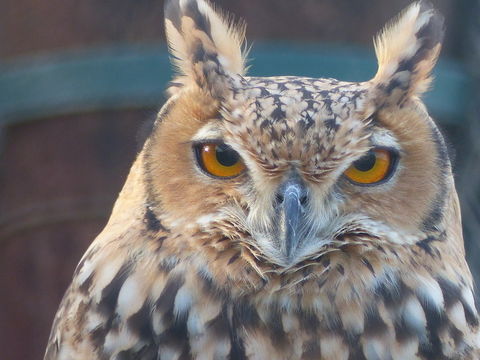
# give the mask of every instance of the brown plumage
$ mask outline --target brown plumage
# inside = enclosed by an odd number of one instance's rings
[[[443,33],[443,19],[425,0],[412,5],[378,37],[375,45],[380,68],[372,80],[361,83],[294,77],[257,78],[245,76],[245,61],[242,52],[243,30],[217,14],[205,0],[169,0],[165,6],[167,37],[179,74],[169,90],[171,96],[158,115],[153,131],[136,159],[106,227],[83,256],[55,318],[45,359],[396,359],[478,359],[479,339],[478,317],[473,298],[472,277],[465,261],[459,205],[444,140],[419,99],[430,83],[430,74],[439,54]]]

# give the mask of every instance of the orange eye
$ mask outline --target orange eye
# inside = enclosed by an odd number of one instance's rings
[[[369,151],[366,155],[353,163],[343,174],[354,183],[362,185],[370,185],[378,183],[387,178],[391,175],[395,161],[395,153],[387,149],[378,148]]]
[[[237,176],[243,172],[245,168],[245,166],[239,154],[228,145],[221,143],[218,144],[214,143],[203,143],[195,146],[195,150],[200,167],[206,172],[214,177],[223,178],[229,178]]]

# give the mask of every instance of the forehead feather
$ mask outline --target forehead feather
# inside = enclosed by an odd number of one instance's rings
[[[273,78],[245,78],[244,86],[235,92],[231,102],[225,106],[226,129],[229,136],[237,141],[240,139],[245,150],[254,156],[261,166],[270,171],[274,169],[283,169],[295,162],[304,164],[308,162],[311,169],[326,169],[335,167],[339,161],[350,156],[354,157],[364,152],[368,147],[365,127],[369,124],[363,117],[363,105],[368,93],[365,84],[341,82],[333,79],[317,79],[298,77],[275,77]]]
[[[265,127],[268,122],[274,123],[280,121],[284,121],[292,123],[301,122],[308,126],[311,121],[324,120],[326,124],[332,126],[332,120],[339,121],[350,118],[356,113],[361,111],[363,101],[366,97],[366,89],[362,84],[342,82],[332,79],[317,79],[297,77],[274,77],[272,78],[248,78],[239,95],[244,103],[239,106],[245,106],[245,102],[248,103],[247,112],[255,114],[251,119],[254,125]]]

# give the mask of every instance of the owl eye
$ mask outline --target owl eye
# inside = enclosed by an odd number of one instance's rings
[[[364,156],[353,163],[344,173],[345,176],[354,183],[361,185],[372,185],[377,184],[389,178],[389,177],[393,172],[396,161],[396,154],[393,150],[382,148],[377,148],[371,150]]]
[[[245,170],[245,166],[239,154],[229,146],[223,143],[201,143],[195,145],[194,148],[199,166],[207,173],[212,176],[219,178],[231,178],[240,175]]]

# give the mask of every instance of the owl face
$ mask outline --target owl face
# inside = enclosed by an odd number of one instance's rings
[[[423,3],[412,5],[395,24],[387,28],[375,43],[380,68],[372,80],[360,83],[348,83],[335,80],[294,77],[257,78],[245,76],[244,57],[242,53],[243,27],[227,23],[203,1],[185,1],[166,7],[166,27],[170,46],[180,73],[170,90],[171,96],[159,114],[154,131],[146,144],[149,201],[157,207],[157,215],[167,227],[184,235],[201,232],[226,237],[226,241],[277,271],[290,271],[306,261],[316,261],[329,252],[346,247],[359,252],[366,246],[403,246],[416,243],[431,231],[441,231],[446,194],[453,186],[450,165],[442,137],[419,98],[430,82],[430,72],[438,56],[443,30],[442,18]],[[190,248],[206,246],[203,240]]]

